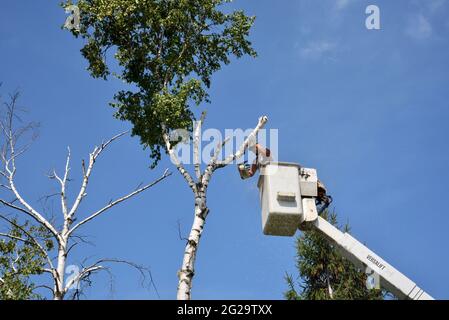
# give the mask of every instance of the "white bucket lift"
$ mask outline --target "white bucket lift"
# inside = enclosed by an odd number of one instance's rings
[[[433,298],[408,278],[364,245],[347,233],[340,230],[318,215],[315,201],[318,191],[318,177],[315,169],[301,168],[298,164],[290,163],[278,163],[270,162],[262,167],[258,183],[262,210],[262,225],[264,234],[279,236],[293,236],[297,229],[304,230],[312,229],[319,232],[339,249],[343,255],[358,266],[365,266],[376,272],[381,277],[381,286],[394,294],[401,299],[426,300],[432,300]]]
[[[315,220],[318,216],[314,199],[317,195],[317,174],[315,169],[301,168],[298,164],[290,163],[281,162],[277,163],[269,163],[262,167],[258,183],[262,209],[262,221],[263,231],[265,235],[288,236],[293,236],[303,222]]]
[[[270,163],[262,168],[258,184],[260,194],[262,209],[262,222],[264,235],[293,236],[298,228],[302,218],[303,212],[301,200],[301,196],[299,178],[299,166],[295,164],[272,164]]]

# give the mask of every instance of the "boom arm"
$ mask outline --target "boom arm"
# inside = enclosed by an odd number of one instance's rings
[[[315,229],[322,234],[340,250],[343,255],[359,267],[367,266],[378,274],[380,279],[380,286],[401,299],[426,300],[434,300],[431,296],[425,292],[412,281],[393,267],[364,245],[347,233],[341,231],[319,216],[316,205],[316,200],[318,196],[318,177],[315,169],[305,168],[293,163],[279,162],[269,162],[262,167],[258,184],[260,195],[262,214],[262,227],[265,235],[284,236],[293,236],[298,229],[303,230]]]
[[[359,266],[367,266],[376,272],[380,277],[380,286],[392,293],[400,299],[425,300],[433,300],[433,298],[422,289],[420,288],[412,281],[392,266],[386,262],[380,257],[349,234],[341,231],[324,219],[319,216],[313,221],[307,222],[307,226],[311,226],[325,236],[329,240],[336,245],[343,255],[355,264]]]

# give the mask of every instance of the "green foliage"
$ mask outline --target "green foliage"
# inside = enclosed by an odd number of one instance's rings
[[[244,55],[257,56],[248,39],[250,29],[254,21],[254,17],[248,17],[241,10],[227,14],[220,10],[222,6],[231,0],[79,0],[77,4],[80,10],[80,30],[71,30],[73,35],[82,37],[86,42],[81,51],[88,62],[88,70],[93,77],[107,79],[111,74],[133,86],[134,91],[124,90],[117,92],[111,105],[116,108],[116,118],[133,123],[133,135],[138,135],[143,145],[151,149],[151,157],[156,165],[161,156],[161,151],[164,147],[161,135],[163,123],[167,129],[184,129],[191,130],[194,116],[189,104],[198,105],[202,102],[209,102],[206,90],[210,87],[212,74],[220,69],[222,65],[229,64],[231,56],[240,57]],[[108,64],[106,58],[112,49],[117,64]],[[68,0],[63,3],[64,8],[71,5],[72,1]]]
[[[384,293],[380,290],[366,288],[367,277],[363,270],[357,268],[340,254],[335,247],[328,242],[321,234],[313,230],[306,231],[297,239],[296,244],[297,254],[296,263],[301,281],[300,283],[301,291],[298,293],[295,287],[295,282],[292,276],[287,274],[285,278],[289,289],[284,293],[285,298],[289,300],[326,300],[330,299],[349,300],[354,300],[358,299],[367,300],[376,300],[383,299]],[[326,210],[321,216],[337,227],[337,216],[335,213],[329,214]],[[347,232],[350,230],[347,224],[343,229]],[[329,292],[329,283],[332,290],[332,298]]]
[[[34,293],[35,285],[32,281],[31,276],[42,274],[45,263],[45,256],[41,251],[29,238],[26,234],[42,240],[45,244],[45,249],[50,250],[54,247],[49,235],[43,227],[31,226],[27,223],[20,226],[16,220],[12,220],[13,224],[11,229],[8,234],[12,237],[2,237],[0,240],[0,277],[2,280],[0,283],[0,300],[14,300],[41,299],[40,295]],[[19,240],[20,238],[27,241]]]

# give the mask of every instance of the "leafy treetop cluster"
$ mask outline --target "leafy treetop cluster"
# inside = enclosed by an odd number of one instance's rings
[[[85,44],[81,51],[88,62],[88,70],[93,77],[107,79],[111,74],[131,85],[134,90],[122,90],[116,93],[111,105],[116,108],[116,117],[122,120],[130,121],[133,125],[132,134],[139,136],[144,147],[150,147],[154,167],[161,158],[161,149],[165,147],[161,135],[162,130],[181,129],[192,130],[192,120],[196,119],[189,105],[191,103],[198,105],[202,102],[209,102],[207,91],[211,84],[211,76],[224,65],[229,64],[231,56],[240,57],[244,55],[257,56],[248,38],[254,18],[245,15],[243,11],[225,12],[220,8],[231,0],[79,0],[77,4],[80,12],[80,30],[72,29],[73,35],[83,37]],[[112,49],[117,65],[108,64],[106,58]],[[62,3],[65,8],[73,3],[69,0]]]

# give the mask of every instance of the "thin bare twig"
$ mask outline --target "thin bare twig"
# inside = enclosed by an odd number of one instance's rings
[[[182,237],[181,226],[180,220],[177,220],[178,233],[179,239],[184,241],[188,241],[188,238],[187,238],[183,236]]]

